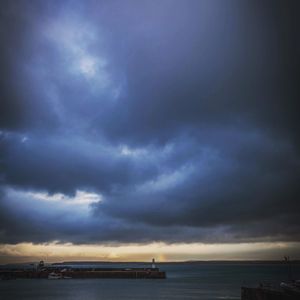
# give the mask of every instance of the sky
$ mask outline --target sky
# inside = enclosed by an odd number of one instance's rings
[[[3,0],[0,6],[0,262],[37,260],[42,259],[49,261],[70,260],[145,261],[155,257],[158,261],[236,259],[282,259],[285,254],[300,260],[300,155],[299,132],[300,60],[299,5],[298,1],[168,0],[153,1],[127,0],[97,1]]]

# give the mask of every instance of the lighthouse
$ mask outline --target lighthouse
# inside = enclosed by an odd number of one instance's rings
[[[156,268],[155,263],[155,259],[153,257],[152,262],[152,269],[155,269]]]

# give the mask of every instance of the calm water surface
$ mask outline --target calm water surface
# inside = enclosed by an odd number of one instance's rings
[[[6,281],[0,281],[0,300],[27,300],[31,299],[46,300],[62,299],[67,300],[77,300],[81,299],[94,300],[113,300],[162,299],[166,300],[177,299],[198,299],[202,300],[221,299],[240,299],[240,287],[244,284],[252,286],[261,281],[272,283],[277,283],[281,281],[286,280],[288,276],[287,267],[283,265],[269,264],[261,264],[257,265],[249,264],[200,264],[165,264],[158,266],[163,270],[167,271],[167,280],[131,279],[83,279],[55,280],[21,279]],[[293,267],[293,274],[295,278],[300,278],[300,266],[298,265]]]

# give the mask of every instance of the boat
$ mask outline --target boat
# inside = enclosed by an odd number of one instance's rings
[[[49,273],[48,278],[49,279],[62,279],[63,278],[62,274],[58,273],[53,272]]]
[[[300,293],[299,280],[296,280],[296,281],[289,283],[281,282],[280,286],[281,288],[282,289],[286,292],[290,294],[296,295],[300,296]]]

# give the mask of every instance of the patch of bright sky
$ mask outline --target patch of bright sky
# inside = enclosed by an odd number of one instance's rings
[[[28,137],[27,136],[23,136],[21,140],[22,143],[25,143],[28,139]]]
[[[13,208],[17,207],[21,211],[27,211],[35,212],[39,214],[45,214],[46,210],[46,214],[50,214],[54,216],[66,212],[72,212],[74,218],[82,216],[88,216],[91,210],[91,205],[95,203],[101,202],[103,200],[100,194],[93,193],[81,190],[77,190],[74,196],[70,196],[59,193],[51,194],[44,192],[37,192],[31,191],[17,190],[10,188],[5,188],[6,196],[7,200],[8,198],[7,204],[13,207]]]
[[[104,39],[99,26],[96,27],[87,20],[75,15],[71,15],[65,14],[48,22],[43,30],[44,36],[58,49],[61,56],[61,59],[64,63],[61,70],[67,70],[70,76],[80,76],[84,78],[89,85],[89,89],[92,91],[104,91],[110,93],[112,98],[118,98],[121,92],[121,86],[112,80],[112,75],[109,71],[109,60],[104,50]]]
[[[120,148],[120,154],[123,156],[130,156],[135,157],[143,155],[147,155],[148,153],[147,149],[143,148],[131,148],[126,145],[122,145]]]
[[[172,172],[165,173],[159,176],[154,180],[152,180],[148,181],[141,185],[137,187],[137,191],[140,192],[153,192],[167,190],[176,187],[182,183],[191,175],[194,170],[193,166],[188,165],[190,166],[184,166]]]
[[[102,199],[101,195],[93,193],[85,192],[86,191],[77,190],[75,196],[73,197],[68,196],[61,193],[58,193],[51,195],[47,193],[43,192],[27,192],[32,198],[37,200],[44,201],[55,201],[62,202],[69,205],[91,205],[89,204],[100,202]]]
[[[163,147],[155,147],[152,145],[148,145],[145,147],[131,147],[125,144],[123,144],[119,146],[117,151],[119,156],[138,158],[143,158],[143,160],[146,156],[148,160],[151,159],[155,158],[157,159],[169,156],[170,155],[174,152],[174,145],[175,144],[172,143],[168,144]]]

